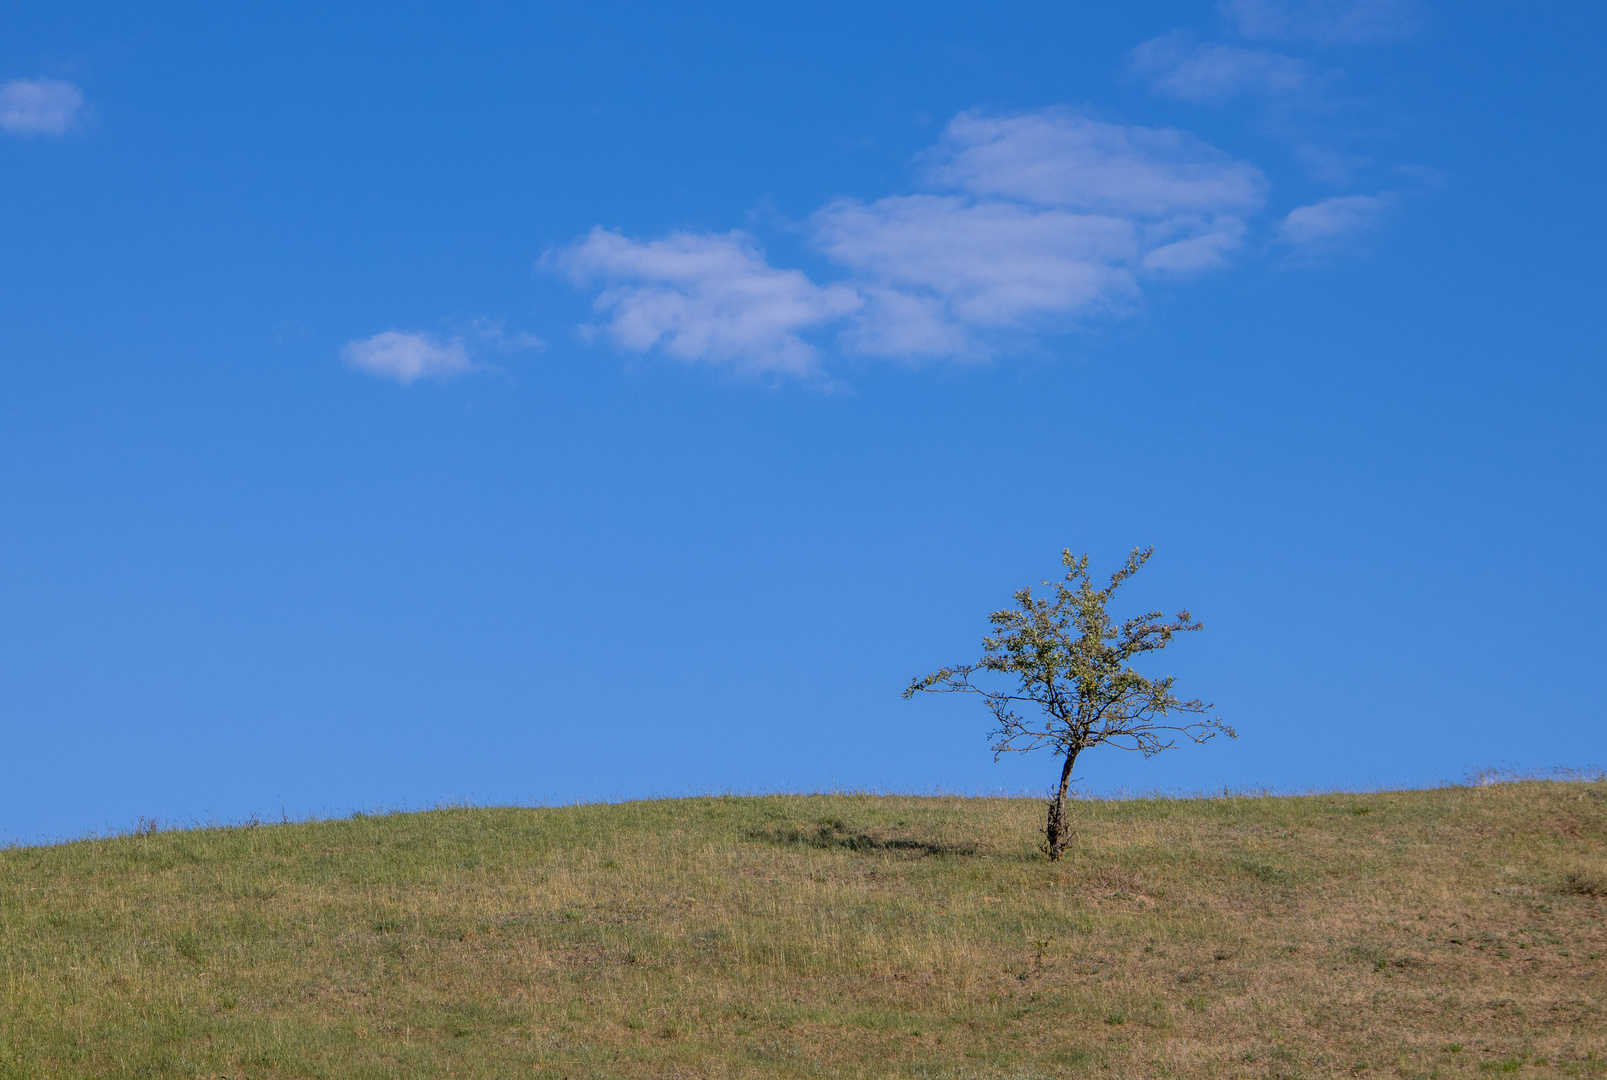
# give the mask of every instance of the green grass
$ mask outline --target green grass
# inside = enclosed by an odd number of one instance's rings
[[[984,1077],[1607,1076],[1607,783],[1531,782],[1396,793],[1078,803],[1075,853],[1058,865],[1034,853],[1042,805],[1026,800],[831,795],[685,799],[550,809],[455,809],[312,823],[163,832],[0,852],[0,1077]]]

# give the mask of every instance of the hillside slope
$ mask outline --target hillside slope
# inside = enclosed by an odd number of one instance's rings
[[[0,1077],[982,1077],[1607,1075],[1607,783],[1522,783],[1397,793],[1079,803],[1076,853],[1054,866],[1033,852],[1042,806],[1025,800],[849,796],[700,798],[550,809],[458,809],[313,823],[168,832],[0,852]]]

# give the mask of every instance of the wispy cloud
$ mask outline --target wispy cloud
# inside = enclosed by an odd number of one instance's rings
[[[470,328],[476,337],[490,347],[502,353],[511,353],[528,350],[537,350],[545,348],[546,343],[543,339],[525,332],[517,331],[510,332],[500,321],[486,318],[477,318],[472,321]]]
[[[459,339],[441,340],[427,333],[390,330],[347,344],[341,351],[342,358],[352,367],[371,374],[409,384],[419,379],[449,377],[472,371],[474,366],[467,350]]]
[[[1312,73],[1307,62],[1267,50],[1196,41],[1187,31],[1177,30],[1140,44],[1129,54],[1134,71],[1147,78],[1154,92],[1190,102],[1217,104],[1245,95],[1282,96],[1305,90],[1312,82]]]
[[[1416,27],[1415,4],[1410,0],[1221,0],[1219,8],[1243,37],[1261,40],[1307,40],[1332,44],[1398,40],[1410,35]]]
[[[861,302],[852,290],[842,286],[819,287],[800,271],[772,268],[752,237],[744,233],[706,234],[675,232],[662,239],[640,242],[599,227],[578,243],[543,260],[581,285],[606,284],[593,306],[608,317],[602,332],[620,348],[641,353],[656,347],[677,360],[723,365],[751,373],[809,374],[816,368],[817,353],[799,334],[848,313]]]
[[[1370,157],[1348,153],[1328,147],[1308,143],[1297,144],[1293,149],[1295,158],[1303,164],[1311,176],[1322,182],[1340,187],[1349,186],[1355,183],[1358,176],[1375,163]]]
[[[1101,123],[1061,109],[998,117],[971,112],[958,115],[921,163],[922,191],[865,202],[842,198],[808,217],[804,231],[817,250],[846,274],[840,281],[820,286],[799,270],[775,268],[746,234],[676,234],[643,242],[601,229],[544,260],[579,283],[604,286],[594,305],[605,318],[598,331],[621,348],[763,372],[806,374],[815,371],[820,355],[807,336],[838,327],[837,345],[845,352],[910,360],[988,355],[1000,344],[1081,316],[1130,310],[1146,276],[1189,274],[1221,266],[1240,242],[1246,215],[1261,207],[1266,183],[1259,171],[1182,132]]]
[[[884,198],[868,205],[846,200],[826,206],[810,220],[814,236],[833,261],[854,271],[854,289],[868,300],[846,342],[853,351],[896,357],[957,355],[977,351],[976,332],[1017,327],[1043,315],[1118,308],[1136,297],[1132,268],[1139,256],[1138,237],[1131,221],[998,200],[976,200],[960,196],[915,195]]]
[[[1233,159],[1184,131],[1120,125],[1088,119],[1068,110],[1052,109],[993,118],[977,111],[963,112],[950,123],[929,161],[928,181],[965,190],[979,196],[1012,199],[1020,202],[1123,217],[1148,218],[1251,209],[1260,204],[1265,182],[1254,166]]]
[[[84,100],[81,90],[70,82],[51,78],[13,80],[0,85],[0,130],[13,135],[62,135],[72,127],[82,108]]]
[[[1292,247],[1301,255],[1323,254],[1348,245],[1377,228],[1397,200],[1390,192],[1374,195],[1352,195],[1329,198],[1291,211],[1280,223],[1278,230],[1279,239]]]
[[[999,332],[1019,335],[1082,315],[1127,311],[1140,296],[1140,278],[1147,273],[1189,273],[1222,265],[1244,230],[1243,215],[1259,207],[1265,184],[1258,171],[1181,132],[1114,125],[1059,110],[999,117],[972,112],[957,116],[926,160],[924,181],[935,193],[884,197],[869,204],[843,199],[822,208],[808,221],[814,241],[827,257],[850,272],[849,282],[867,301],[842,342],[850,351],[902,358],[985,355]]]

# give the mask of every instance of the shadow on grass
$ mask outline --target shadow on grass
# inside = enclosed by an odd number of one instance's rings
[[[852,851],[905,853],[916,857],[935,856],[974,856],[980,853],[979,845],[969,842],[948,842],[892,831],[856,829],[839,819],[824,819],[813,828],[792,826],[750,830],[747,835],[750,840],[781,845],[801,845],[823,850],[844,849]]]

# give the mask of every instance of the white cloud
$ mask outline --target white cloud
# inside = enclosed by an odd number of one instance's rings
[[[848,276],[823,288],[799,271],[771,267],[749,236],[680,233],[642,243],[602,229],[545,260],[581,284],[604,284],[595,306],[608,317],[602,331],[620,348],[643,352],[656,347],[682,360],[727,364],[748,370],[800,374],[814,370],[818,353],[805,337],[843,323],[839,344],[846,352],[906,359],[986,355],[999,343],[1083,316],[1131,310],[1145,275],[1192,273],[1224,265],[1264,197],[1265,180],[1257,170],[1182,132],[1115,125],[1054,109],[999,118],[971,112],[958,115],[922,164],[925,191],[871,201],[836,200],[811,215],[805,229],[816,248]]]
[[[904,358],[985,355],[999,335],[1017,336],[1083,316],[1129,311],[1140,297],[1140,278],[1147,273],[1190,273],[1222,265],[1244,230],[1242,216],[1261,205],[1265,185],[1260,173],[1183,132],[1101,123],[1060,109],[999,117],[969,111],[955,118],[924,163],[927,185],[947,192],[888,197],[869,203],[840,199],[817,212],[809,221],[815,243],[827,257],[850,272],[849,281],[867,301],[842,343],[851,352]]]
[[[974,111],[960,114],[946,129],[927,175],[939,185],[961,188],[979,196],[996,196],[1047,206],[1132,217],[1163,217],[1180,213],[1252,210],[1259,203],[1266,185],[1258,169],[1232,159],[1193,136],[1176,130],[1125,126],[1087,119],[1065,110],[1045,110],[1004,117],[990,117]]]
[[[877,294],[853,340],[864,352],[904,354],[917,339],[931,344],[915,353],[965,353],[969,331],[1016,327],[1036,316],[1115,308],[1132,301],[1138,294],[1132,269],[1139,257],[1140,241],[1135,223],[1119,218],[958,196],[919,195],[884,198],[868,205],[845,200],[824,207],[812,220],[814,235],[829,259],[852,270],[857,284]]]
[[[1339,246],[1377,227],[1396,200],[1389,194],[1332,197],[1291,211],[1279,224],[1279,239],[1293,247],[1309,252],[1316,252]]]
[[[347,364],[359,370],[408,384],[420,378],[447,377],[464,373],[473,369],[469,354],[461,342],[455,338],[444,342],[426,333],[390,330],[347,344],[340,353]]]
[[[83,96],[79,88],[68,82],[51,78],[13,80],[0,85],[0,129],[12,135],[62,135],[72,126],[83,104]]]
[[[860,302],[854,291],[843,286],[818,287],[800,271],[772,268],[749,235],[738,232],[723,234],[672,233],[662,239],[643,242],[597,227],[580,243],[548,257],[548,262],[567,273],[578,284],[607,283],[593,306],[609,316],[604,332],[621,348],[642,353],[655,347],[680,360],[718,364],[753,373],[811,374],[817,366],[817,351],[798,335],[851,312]]]
[[[1242,36],[1252,39],[1285,40],[1303,39],[1326,43],[1354,43],[1395,40],[1408,36],[1415,28],[1415,4],[1410,0],[1221,0],[1220,9]]]
[[[1309,66],[1302,61],[1270,51],[1212,43],[1198,43],[1185,31],[1174,31],[1138,45],[1129,55],[1135,71],[1149,78],[1153,91],[1172,97],[1198,103],[1219,104],[1246,93],[1280,97],[1303,90],[1312,82]]]

